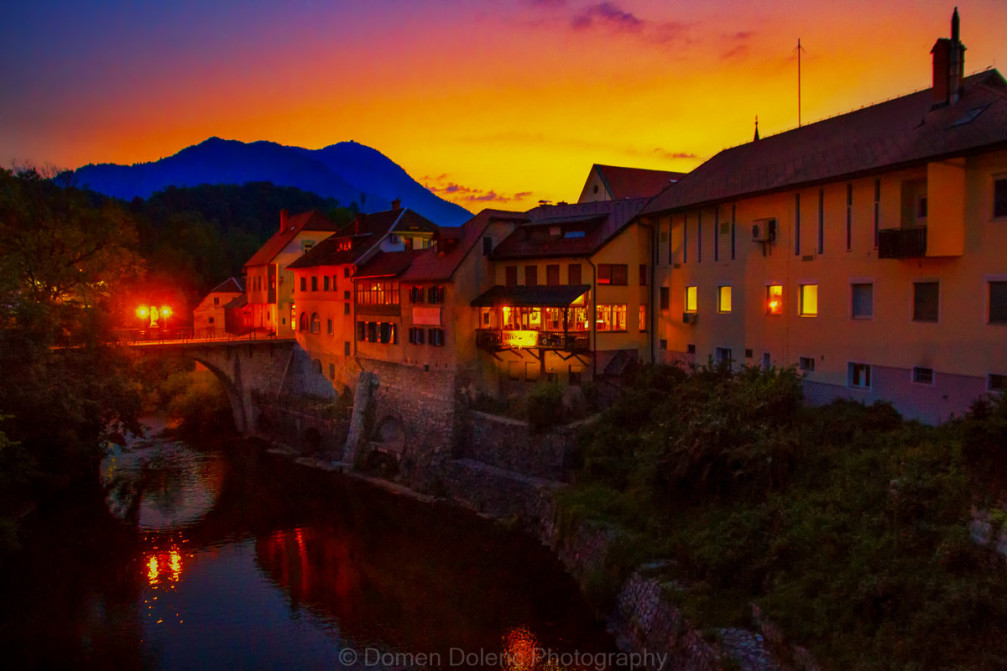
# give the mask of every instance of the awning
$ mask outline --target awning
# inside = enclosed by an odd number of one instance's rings
[[[549,307],[558,308],[567,307],[591,289],[589,285],[498,286],[492,288],[472,301],[471,307]]]

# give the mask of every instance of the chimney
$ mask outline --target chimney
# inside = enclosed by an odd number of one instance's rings
[[[397,211],[401,209],[401,201],[399,198],[395,198],[392,202],[392,207],[393,211]]]
[[[362,226],[366,219],[366,214],[361,212],[356,215],[353,224],[353,234],[357,236],[360,232]]]
[[[282,232],[286,230],[288,226],[289,222],[289,213],[287,209],[281,209],[280,214],[280,224],[279,231]]]
[[[931,52],[933,56],[933,107],[957,103],[961,95],[962,81],[964,77],[964,54],[965,48],[960,39],[960,19],[956,6],[951,21],[951,38],[938,38]]]

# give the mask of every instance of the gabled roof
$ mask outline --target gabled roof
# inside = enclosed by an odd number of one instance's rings
[[[643,210],[644,215],[820,183],[840,178],[849,178],[971,153],[996,146],[1007,146],[1007,83],[996,69],[965,77],[960,98],[955,104],[934,107],[932,90],[928,89],[722,151],[652,199]]]
[[[385,277],[397,277],[409,267],[414,258],[428,250],[406,250],[408,251],[389,252],[379,251],[362,265],[354,275],[354,279],[363,279]]]
[[[522,259],[569,256],[590,256],[628,225],[646,203],[646,198],[635,199],[590,202],[569,205],[541,206],[526,212],[530,222],[517,228],[497,246],[492,255],[493,260]]]
[[[597,172],[613,200],[619,200],[633,198],[651,198],[682,177],[686,173],[669,171],[614,166],[595,164],[591,169]]]
[[[406,234],[413,232],[426,232],[435,233],[439,228],[427,219],[409,209],[404,208],[369,214],[361,214],[353,224],[322,241],[288,266],[289,269],[297,269],[360,263],[381,239],[390,232]],[[348,241],[352,244],[350,249],[339,249]]]
[[[318,211],[313,210],[308,212],[290,216],[284,229],[276,233],[266,241],[262,247],[246,262],[245,267],[269,264],[301,231],[337,231],[337,226]]]
[[[246,306],[248,302],[246,294],[242,294],[228,302],[224,307],[227,309],[234,309]]]
[[[474,245],[478,244],[490,223],[497,221],[507,221],[515,223],[525,223],[529,220],[523,213],[489,209],[485,209],[459,228],[442,228],[435,247],[426,250],[415,258],[410,266],[402,275],[402,281],[449,281],[452,276]]]
[[[496,285],[471,301],[471,307],[555,307],[560,308],[569,306],[581,296],[590,290],[590,285],[570,285],[506,286]]]
[[[209,293],[244,293],[244,291],[239,280],[233,277],[231,277],[226,280],[212,289]]]

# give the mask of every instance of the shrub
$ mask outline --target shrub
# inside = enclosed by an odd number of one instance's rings
[[[562,388],[556,382],[548,382],[537,385],[528,395],[525,406],[526,410],[526,418],[532,431],[539,432],[563,422],[564,418],[563,397]]]

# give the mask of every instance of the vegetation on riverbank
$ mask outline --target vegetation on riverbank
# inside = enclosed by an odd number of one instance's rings
[[[582,462],[575,486],[559,498],[567,519],[588,519],[610,526],[618,539],[600,588],[615,586],[626,572],[646,561],[664,560],[661,579],[696,627],[751,626],[751,603],[756,603],[793,643],[807,646],[825,668],[1002,668],[1007,662],[1007,643],[1000,634],[1007,626],[1007,567],[995,552],[970,541],[970,509],[995,509],[1005,488],[994,476],[1002,467],[1002,451],[1007,443],[1007,398],[978,401],[968,416],[936,428],[903,421],[889,406],[840,401],[819,409],[802,407],[799,376],[792,370],[703,368],[689,374],[680,369],[655,367],[643,370],[624,396],[582,436]]]

